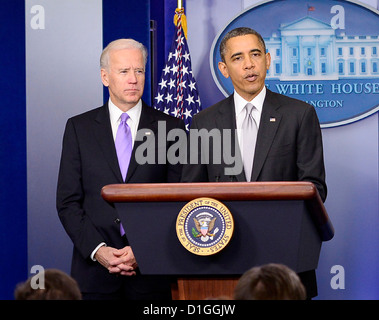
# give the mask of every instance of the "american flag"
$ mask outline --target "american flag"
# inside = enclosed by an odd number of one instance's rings
[[[156,95],[154,99],[154,108],[162,111],[167,114],[183,119],[185,123],[187,132],[191,123],[192,117],[201,110],[201,104],[196,82],[195,78],[192,72],[190,54],[184,32],[182,27],[181,18],[184,11],[177,11],[177,18],[176,33],[174,37],[168,57],[159,82]]]

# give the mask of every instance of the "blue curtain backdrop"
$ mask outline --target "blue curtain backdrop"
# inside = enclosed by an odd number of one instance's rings
[[[3,5],[0,11],[0,20],[3,24],[0,28],[0,59],[4,73],[0,80],[1,96],[0,119],[0,208],[0,239],[2,244],[0,251],[0,299],[12,299],[15,284],[24,280],[27,270],[27,243],[26,164],[26,101],[25,70],[25,35],[24,18],[25,14],[24,1],[16,0]]]

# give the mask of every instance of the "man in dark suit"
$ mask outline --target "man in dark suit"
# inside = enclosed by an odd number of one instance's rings
[[[150,136],[157,133],[159,121],[167,131],[176,128],[184,129],[184,121],[169,116],[146,105],[141,99],[144,88],[147,53],[146,48],[138,42],[131,39],[120,39],[110,43],[104,50],[101,56],[101,78],[104,85],[109,89],[110,99],[105,105],[69,119],[65,129],[57,189],[57,208],[60,220],[74,244],[71,273],[78,283],[84,299],[171,299],[170,283],[166,278],[160,277],[150,278],[139,274],[138,265],[126,236],[121,233],[120,219],[114,207],[101,198],[101,190],[106,184],[179,182],[181,174],[181,164],[172,165],[167,161],[163,164],[142,164],[144,159],[137,159],[135,155],[145,133]],[[127,113],[129,117],[127,123],[132,137],[133,149],[125,180],[122,176],[116,151],[115,142],[122,113]],[[171,144],[167,143],[165,154]]]
[[[325,181],[322,140],[319,122],[314,108],[304,102],[272,92],[265,87],[265,77],[271,61],[270,54],[266,53],[266,49],[264,41],[260,34],[249,28],[236,28],[228,33],[221,42],[220,49],[222,61],[219,62],[219,69],[224,76],[231,79],[234,87],[234,94],[195,115],[192,121],[190,135],[190,141],[194,133],[204,128],[206,132],[219,128],[222,142],[219,150],[222,154],[217,164],[214,160],[213,147],[214,141],[210,138],[208,144],[199,144],[197,164],[194,164],[193,158],[183,167],[182,182],[228,181],[309,181],[314,183],[317,188],[322,199],[325,200],[327,192]],[[315,272],[311,271],[300,275],[307,289],[308,297],[312,297],[317,295]],[[249,151],[244,144],[253,134],[244,135],[245,130],[244,123],[250,116],[255,126],[255,137]],[[253,150],[250,169],[244,168],[246,155]],[[247,110],[247,104],[254,105],[250,114]],[[193,157],[193,149],[188,154]],[[235,159],[232,164],[229,159]]]

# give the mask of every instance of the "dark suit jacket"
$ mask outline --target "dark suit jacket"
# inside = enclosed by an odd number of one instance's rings
[[[322,137],[319,122],[314,108],[304,102],[281,95],[267,90],[262,112],[257,139],[251,181],[309,181],[314,183],[318,190],[322,199],[325,200],[327,192],[323,155]],[[246,181],[239,149],[235,134],[236,122],[233,94],[231,96],[202,111],[193,117],[191,129],[204,130],[210,131],[215,128],[222,130],[229,129],[231,134],[231,150],[236,152],[231,154],[240,165],[231,164],[227,157],[230,153],[225,147],[225,142],[229,141],[228,132],[221,132],[221,144],[216,148],[221,154],[221,160],[218,165],[213,152],[214,140],[209,138],[209,145],[198,143],[198,164],[191,164],[189,159],[189,164],[183,167],[182,182],[230,181]],[[234,167],[242,169],[237,172],[231,173],[225,173],[225,167],[230,169]],[[189,156],[193,155],[194,150],[189,149]],[[203,155],[209,153],[209,160]],[[195,143],[189,143],[189,147],[193,147]],[[190,132],[190,140],[194,133]]]
[[[317,115],[313,107],[304,102],[267,90],[263,106],[256,144],[251,181],[309,181],[315,184],[323,201],[325,201],[327,193],[323,155],[322,137]],[[209,131],[215,128],[222,130],[229,129],[230,136],[227,131],[221,132],[221,142],[214,148],[221,153],[221,161],[215,158],[213,150],[216,139],[209,139],[209,144],[199,143],[197,151],[197,164],[192,164],[190,158],[196,150],[191,150],[195,143],[189,143],[188,153],[189,157],[188,164],[183,167],[182,182],[246,181],[236,134],[235,135],[236,123],[234,100],[233,95],[202,111],[193,117],[191,128],[197,130],[205,129]],[[298,274],[307,290],[308,299],[317,295],[317,284],[314,270]],[[237,164],[230,164],[230,149],[235,152],[231,154]],[[226,173],[225,168],[233,168],[232,173]],[[190,142],[194,134],[192,130],[189,136]],[[224,145],[232,145],[227,151]]]
[[[102,242],[117,249],[126,246],[125,240],[120,236],[119,219],[114,207],[102,199],[101,194],[102,187],[108,184],[123,183],[118,163],[110,122],[108,104],[101,107],[71,118],[67,122],[64,135],[57,190],[57,208],[60,220],[74,245],[72,264],[72,275],[77,280],[82,291],[106,293],[115,291],[120,285],[120,277],[110,274],[107,269],[90,259],[91,252]],[[151,164],[138,165],[134,156],[136,149],[142,142],[135,141],[131,160],[125,183],[146,183],[179,182],[181,173],[181,165]],[[185,128],[182,120],[168,116],[161,112],[149,107],[143,103],[140,121],[138,129],[150,129],[156,136],[158,128],[158,121],[165,121],[167,131],[174,128]],[[171,144],[167,142],[167,150]],[[155,142],[157,147],[157,136]]]

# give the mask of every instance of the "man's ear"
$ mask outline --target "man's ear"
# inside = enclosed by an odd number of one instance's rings
[[[268,70],[271,64],[271,57],[269,52],[267,52],[266,55],[266,66],[267,70]]]
[[[109,83],[108,78],[108,72],[104,69],[102,67],[101,72],[101,78],[102,82],[105,87],[108,87]]]
[[[227,67],[225,63],[221,61],[218,63],[218,67],[220,71],[223,75],[225,78],[229,78],[228,68]]]

